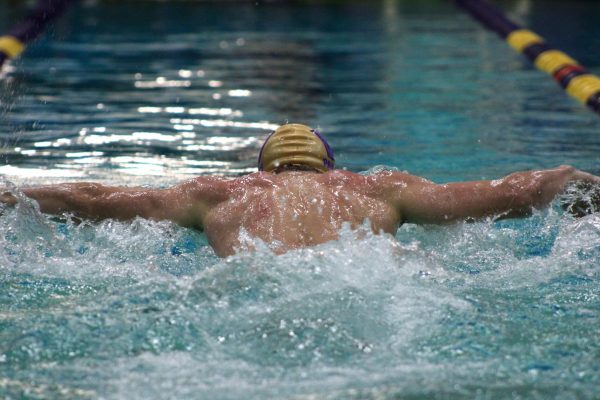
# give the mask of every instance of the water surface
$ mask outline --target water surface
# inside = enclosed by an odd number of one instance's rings
[[[598,332],[600,313],[600,220],[597,213],[578,220],[564,214],[558,205],[524,220],[462,224],[441,227],[405,225],[394,238],[342,230],[340,240],[276,257],[258,242],[258,251],[219,260],[208,246],[205,235],[169,224],[144,221],[82,223],[40,215],[34,204],[26,202],[0,216],[0,395],[11,398],[306,398],[594,398],[600,384]],[[320,128],[334,147],[339,166],[359,173],[379,164],[397,167],[439,182],[499,177],[518,169],[547,168],[567,163],[600,175],[600,119],[564,94],[557,84],[445,1],[395,1],[295,5],[213,4],[129,2],[81,3],[15,63],[0,84],[0,154],[2,179],[21,185],[88,179],[112,184],[163,186],[205,173],[235,177],[254,170],[259,146],[270,130],[285,122],[303,122]],[[515,1],[502,4],[504,9],[599,74],[598,5],[592,2]],[[22,6],[1,3],[0,27],[6,27],[24,12]]]

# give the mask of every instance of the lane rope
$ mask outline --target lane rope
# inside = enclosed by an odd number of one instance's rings
[[[552,47],[540,36],[534,32],[524,28],[513,22],[503,13],[491,4],[484,0],[454,0],[456,4],[468,12],[474,19],[506,40],[510,47],[528,57],[538,69],[545,72],[553,77],[567,93],[600,115],[600,78],[589,71],[583,66],[565,53]]]
[[[18,57],[25,49],[27,45],[41,34],[49,23],[59,17],[73,0],[39,0],[35,6],[23,20],[11,27],[5,35],[0,36],[0,69],[6,60]]]

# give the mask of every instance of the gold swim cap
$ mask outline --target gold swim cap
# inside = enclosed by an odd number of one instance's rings
[[[287,165],[299,165],[313,168],[322,173],[334,168],[334,159],[333,152],[328,144],[322,136],[316,131],[307,126],[300,124],[287,124],[281,126],[269,136],[263,145],[259,155],[258,166],[259,170],[270,172]]]

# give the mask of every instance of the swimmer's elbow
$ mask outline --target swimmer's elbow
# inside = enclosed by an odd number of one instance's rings
[[[178,225],[202,231],[203,230],[202,215],[203,208],[201,203],[198,203],[190,193],[183,193],[169,189],[151,191],[147,193],[148,198],[145,205],[144,216],[149,219],[156,220],[168,220]]]
[[[95,183],[78,183],[70,186],[68,192],[65,192],[62,200],[64,211],[73,213],[78,217],[93,219],[103,219],[111,217],[110,213],[116,213],[119,209],[118,205],[110,204],[109,197],[109,188],[103,185]]]
[[[74,186],[71,195],[68,199],[67,207],[81,217],[92,219],[106,219],[129,220],[139,217],[150,219],[158,219],[161,203],[160,198],[150,190],[135,188],[113,187],[106,186],[94,183],[82,183]]]
[[[541,182],[526,175],[521,173],[517,173],[508,176],[498,188],[501,193],[499,196],[504,199],[506,205],[506,212],[515,216],[526,216],[531,215],[533,209],[538,209],[546,207],[556,196],[557,192],[547,190]]]

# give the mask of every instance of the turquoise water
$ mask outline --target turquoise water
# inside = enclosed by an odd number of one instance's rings
[[[271,398],[425,398],[595,398],[600,384],[598,330],[600,323],[600,214],[575,219],[563,213],[558,205],[523,220],[450,225],[442,227],[405,225],[394,238],[343,230],[338,241],[276,257],[258,243],[259,252],[218,259],[201,233],[151,221],[84,223],[44,216],[26,201],[0,218],[0,398],[204,398],[208,399]],[[1,179],[18,185],[89,179],[112,184],[164,186],[201,173],[234,176],[253,171],[259,145],[270,129],[289,120],[319,126],[334,146],[339,166],[359,172],[378,164],[392,166],[438,181],[496,178],[518,169],[545,168],[567,163],[600,175],[600,119],[564,94],[554,82],[446,2],[386,1],[320,5],[201,5],[186,3],[88,2],[76,8],[8,70],[0,90]],[[512,1],[503,8],[600,75],[597,21],[600,5],[590,2]],[[24,10],[1,3],[0,24],[5,27]]]

